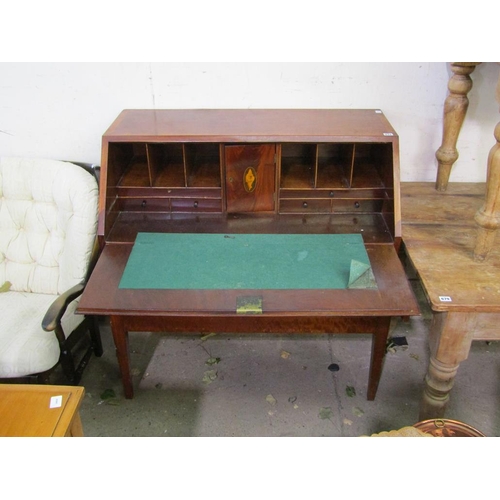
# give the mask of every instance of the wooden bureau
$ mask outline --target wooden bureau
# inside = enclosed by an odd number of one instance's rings
[[[174,334],[219,332],[284,334],[289,333],[371,333],[374,339],[367,397],[373,400],[378,386],[391,318],[397,316],[406,317],[420,313],[397,253],[401,238],[399,160],[398,136],[380,110],[124,110],[103,136],[102,147],[99,236],[102,253],[79,304],[79,313],[109,315],[126,397],[134,397],[128,357],[128,331],[154,331]],[[313,288],[275,289],[173,289],[168,286],[121,288],[120,283],[138,233],[220,234],[233,239],[237,234],[357,235],[364,244],[375,287],[318,289]],[[250,313],[238,308],[241,298],[257,297],[259,306]],[[334,259],[336,248],[327,248]],[[145,258],[144,266],[156,265]],[[200,250],[200,267],[204,259]]]

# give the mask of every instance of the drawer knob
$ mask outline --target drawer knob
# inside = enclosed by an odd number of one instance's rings
[[[197,208],[198,206],[198,201],[195,201],[194,204],[194,208]]]
[[[335,194],[334,191],[330,191],[329,195],[330,197],[334,197]]]
[[[360,203],[357,201],[354,203],[355,207],[355,208],[359,208],[360,207]]]
[[[307,208],[308,206],[308,204],[305,200],[302,205],[303,205],[304,208]]]
[[[142,209],[143,208],[145,207],[147,203],[146,200],[143,200],[141,204]]]

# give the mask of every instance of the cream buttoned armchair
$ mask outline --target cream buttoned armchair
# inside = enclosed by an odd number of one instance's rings
[[[98,186],[93,166],[46,159],[5,158],[0,158],[0,377],[3,382],[28,380],[47,383],[54,368],[60,364],[70,384],[78,384],[83,370],[93,352],[98,356],[102,355],[102,347],[96,318],[75,314],[78,301],[90,272],[96,249],[98,201]],[[77,364],[73,361],[72,349],[80,351],[85,339],[90,342]]]

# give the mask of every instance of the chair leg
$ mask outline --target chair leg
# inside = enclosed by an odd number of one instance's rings
[[[75,385],[79,384],[85,368],[89,362],[93,353],[98,357],[102,356],[103,350],[98,322],[96,316],[86,316],[84,320],[61,345],[60,363],[64,374],[71,385]],[[90,344],[86,349],[77,366],[75,364],[75,360],[71,350],[83,339],[87,336],[87,332],[90,337]]]
[[[29,383],[34,384],[41,384],[39,385],[45,384],[45,385],[50,383],[50,376],[51,370],[41,373],[37,374],[36,376],[30,377],[29,378]]]
[[[77,370],[75,370],[75,367],[73,355],[71,353],[70,349],[63,347],[61,350],[60,361],[63,372],[66,377],[71,385],[78,385],[80,378],[77,374]]]
[[[98,321],[98,316],[92,316],[88,318],[89,320],[89,330],[91,338],[92,346],[95,356],[100,357],[103,355],[103,350],[102,343]]]

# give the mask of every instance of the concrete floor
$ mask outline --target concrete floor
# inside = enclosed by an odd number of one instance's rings
[[[395,321],[390,336],[406,338],[409,347],[388,352],[375,402],[366,399],[371,343],[371,337],[363,335],[272,336],[266,335],[249,335],[241,336],[215,335],[203,339],[201,335],[175,336],[144,333],[130,333],[131,362],[136,396],[131,401],[124,398],[110,329],[107,321],[100,324],[105,354],[100,358],[92,358],[81,381],[87,393],[80,409],[85,436],[262,436],[311,436],[352,437],[393,430],[418,422],[419,404],[429,357],[427,337],[431,315],[418,282],[411,281],[421,306],[422,315],[407,322]],[[500,343],[475,342],[469,357],[460,367],[446,417],[468,423],[488,436],[500,436]],[[338,364],[338,371],[329,370],[331,364]]]

